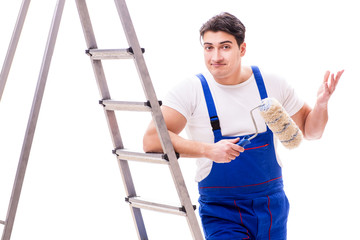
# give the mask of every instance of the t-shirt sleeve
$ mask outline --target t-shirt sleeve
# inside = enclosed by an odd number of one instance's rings
[[[282,88],[282,93],[281,91],[283,103],[282,104],[283,106],[290,116],[292,116],[298,112],[303,106],[304,105],[304,101],[297,95],[295,89],[288,83],[284,80],[283,81],[284,88]]]
[[[271,95],[277,99],[282,105],[290,116],[292,116],[298,112],[303,106],[304,105],[304,101],[297,95],[295,89],[283,78],[277,75],[267,75],[266,78],[268,80],[266,85],[267,89],[269,89],[272,94]]]
[[[188,80],[182,81],[173,87],[167,94],[163,100],[163,105],[174,109],[180,113],[181,113],[188,121],[191,116],[192,115],[194,106],[193,107],[194,100],[193,102],[194,95],[196,98],[194,83],[195,82],[191,79],[186,79]]]

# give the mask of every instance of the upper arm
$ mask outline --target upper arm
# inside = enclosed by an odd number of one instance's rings
[[[165,123],[169,131],[174,133],[175,134],[179,134],[185,127],[187,121],[185,117],[180,113],[174,109],[166,106],[162,106],[161,108]],[[144,135],[143,142],[143,147],[145,152],[152,152],[152,151],[156,152],[161,151],[161,147],[156,127],[153,121],[151,121]]]
[[[166,106],[162,106],[162,111],[166,125],[167,125],[168,130],[176,134],[179,134],[185,127],[187,121],[186,119],[181,113],[174,109]]]
[[[305,136],[305,124],[307,117],[311,111],[311,107],[305,103],[301,109],[296,113],[292,116],[291,117],[293,120],[303,133]]]
[[[162,106],[161,109],[164,120],[168,130],[176,134],[179,134],[185,127],[187,121],[186,119],[181,113],[174,109],[170,107],[164,106]],[[155,125],[153,121],[154,120],[152,120],[149,125],[148,129],[145,135],[149,133],[151,134],[154,131],[156,131]]]

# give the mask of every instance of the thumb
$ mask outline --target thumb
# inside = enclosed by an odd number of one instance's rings
[[[238,137],[234,139],[232,139],[228,140],[232,143],[237,144],[235,143],[239,142],[240,138]]]
[[[238,137],[234,139],[231,139],[230,142],[236,145],[236,147],[232,149],[239,152],[244,152],[244,147],[237,144],[240,140],[240,138]]]

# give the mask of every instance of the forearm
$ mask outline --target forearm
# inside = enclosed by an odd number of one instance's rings
[[[317,139],[321,138],[324,132],[326,125],[328,121],[328,109],[327,104],[325,104],[321,105],[317,103],[312,110],[308,115],[305,122],[304,131],[304,137],[309,140]]]
[[[186,118],[175,110],[168,107],[163,107],[163,113],[170,137],[172,143],[175,151],[183,157],[196,158],[204,157],[212,160],[216,162],[228,162],[236,158],[240,153],[244,151],[243,147],[236,144],[239,140],[239,139],[222,140],[216,143],[211,143],[201,142],[185,139],[179,135],[186,125]],[[151,122],[144,135],[143,142],[143,150],[146,152],[163,152],[162,146],[155,126],[153,122]]]
[[[178,153],[183,157],[190,157],[192,158],[205,157],[207,150],[206,150],[209,144],[194,141],[186,139],[170,131],[169,132],[170,138],[176,152]],[[163,152],[163,150],[157,133],[156,131],[151,133],[147,133],[144,137],[143,143],[143,147],[145,152]]]
[[[218,163],[226,163],[231,161],[238,157],[240,153],[244,151],[244,148],[236,144],[239,140],[239,138],[232,139],[228,140],[222,140],[216,143],[207,143],[190,140],[185,139],[178,135],[170,131],[169,130],[169,134],[173,145],[176,152],[180,154],[181,157],[197,158],[204,157],[212,160]],[[159,139],[156,134],[152,135],[146,134],[144,138],[144,152],[163,152]]]
[[[209,146],[213,144],[207,144],[207,143],[190,140],[184,138],[174,133],[170,132],[169,132],[171,140],[173,144],[175,151],[179,153],[182,157],[197,158],[203,157],[207,157],[206,154],[209,150],[208,149],[212,146]]]

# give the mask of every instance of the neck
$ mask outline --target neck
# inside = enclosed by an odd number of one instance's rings
[[[237,72],[232,74],[229,76],[221,78],[215,78],[215,79],[219,84],[226,85],[235,85],[240,84],[246,81],[251,77],[252,73],[252,71],[250,67],[244,66],[246,67],[241,67]]]

